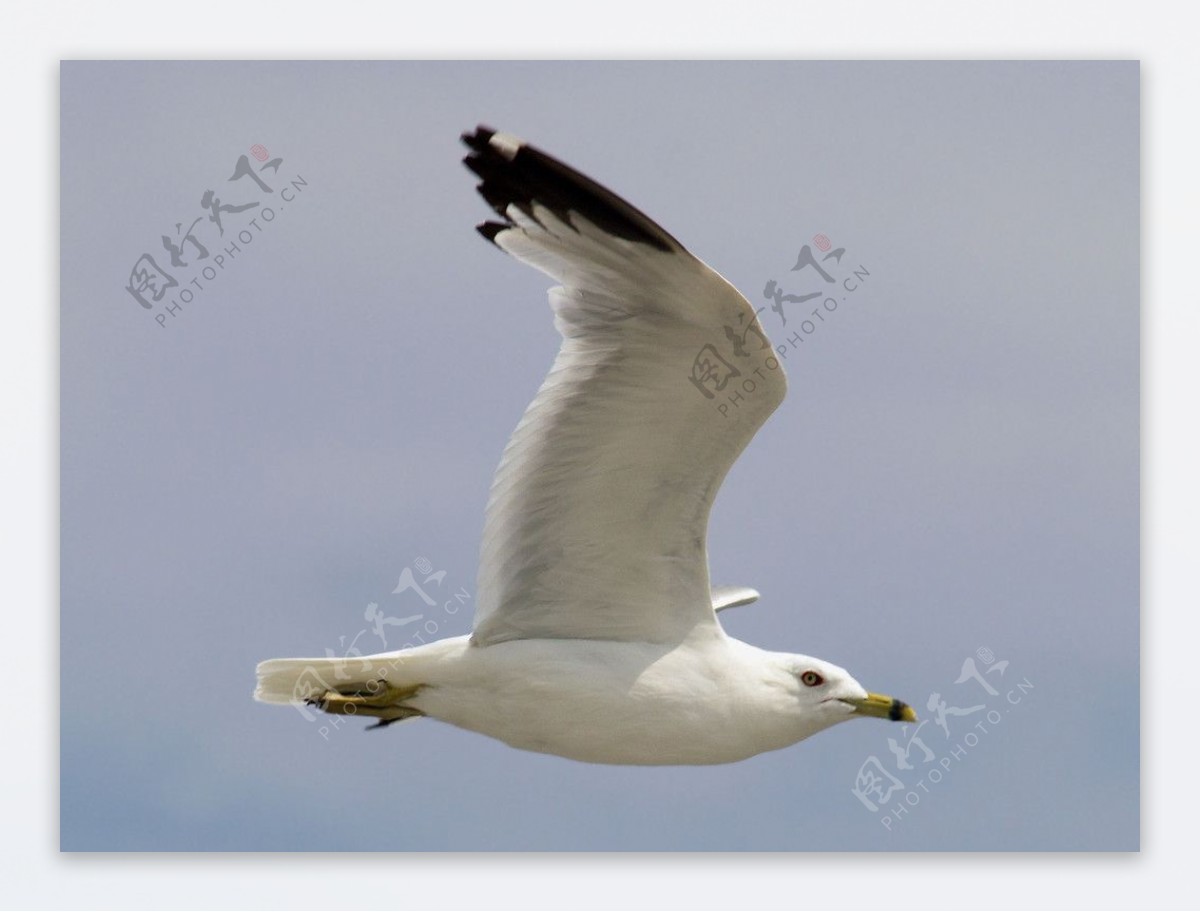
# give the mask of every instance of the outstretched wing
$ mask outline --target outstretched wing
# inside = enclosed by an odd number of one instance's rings
[[[785,375],[750,304],[728,283],[649,218],[594,181],[514,137],[483,128],[462,138],[472,151],[464,163],[482,179],[478,191],[504,220],[478,226],[482,234],[503,250],[562,283],[549,292],[562,345],[548,376],[510,439],[493,482],[484,531],[474,641],[478,646],[522,638],[574,638],[677,643],[698,625],[716,624],[707,569],[706,530],[712,501],[729,468],[786,393]]]

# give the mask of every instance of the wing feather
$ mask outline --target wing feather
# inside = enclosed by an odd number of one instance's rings
[[[481,233],[504,251],[557,280],[549,296],[563,344],[546,379],[512,435],[495,476],[486,516],[473,643],[485,645],[521,638],[574,638],[677,643],[699,625],[716,624],[707,568],[706,529],[713,498],[731,465],[786,393],[786,379],[751,306],[732,286],[641,212],[595,182],[515,138],[482,127],[463,139],[473,151],[464,161],[482,180],[478,191],[504,220],[480,226]]]
[[[719,612],[728,608],[741,606],[753,603],[760,598],[760,593],[750,587],[732,586],[722,586],[712,588],[712,599],[714,612]]]

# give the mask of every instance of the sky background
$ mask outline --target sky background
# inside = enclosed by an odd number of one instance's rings
[[[1138,845],[1138,68],[1136,63],[350,64],[83,63],[62,66],[62,461],[61,846],[68,850],[688,850],[1135,849]],[[471,230],[488,212],[462,165],[458,134],[481,122],[518,134],[588,173],[643,209],[757,303],[770,278],[794,292],[812,288],[791,266],[814,234],[825,233],[870,278],[787,358],[791,393],[730,474],[714,509],[709,545],[714,582],[756,586],[763,601],[721,615],[730,633],[761,647],[813,654],[845,666],[865,685],[909,700],[926,719],[929,694],[978,713],[918,732],[937,759],[898,771],[886,743],[901,727],[863,721],[841,726],[788,749],[720,768],[601,768],[526,752],[425,719],[377,732],[251,701],[254,664],[264,658],[384,648],[363,612],[374,601],[392,618],[423,612],[441,636],[468,633],[470,604],[454,614],[390,594],[402,570],[421,556],[446,573],[444,588],[472,592],[488,483],[508,435],[540,382],[557,346],[540,274],[497,253]],[[215,255],[242,229],[253,235],[211,282],[192,268],[170,270],[205,285],[175,316],[141,307],[124,288],[141,253],[168,264],[159,237],[204,215],[199,197],[211,188],[227,203],[273,205],[275,220],[227,212],[223,239],[203,220],[195,232]],[[876,813],[851,792],[870,757],[906,784]],[[230,173],[256,142],[282,160],[269,195]],[[989,695],[959,673],[981,647],[1008,664]],[[763,325],[779,345],[798,327],[767,310]],[[272,202],[291,181],[302,182],[290,203]],[[392,649],[411,626],[382,629]]]

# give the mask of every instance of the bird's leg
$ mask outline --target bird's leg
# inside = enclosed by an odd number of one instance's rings
[[[354,715],[378,718],[379,722],[375,727],[381,727],[389,723],[424,714],[418,709],[400,704],[416,695],[423,685],[415,685],[407,687],[393,687],[385,680],[376,680],[349,688],[325,691],[322,695],[313,697],[305,702],[331,714]]]

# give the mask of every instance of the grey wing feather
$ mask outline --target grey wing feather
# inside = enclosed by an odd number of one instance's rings
[[[478,191],[505,221],[486,223],[480,230],[495,246],[561,282],[549,295],[563,343],[552,368],[509,441],[492,485],[481,552],[474,644],[485,645],[521,638],[577,638],[676,643],[699,625],[716,624],[707,568],[706,533],[711,504],[729,468],[784,396],[787,381],[752,307],[733,287],[638,210],[584,176],[513,137],[482,128],[463,139],[472,150],[465,163],[483,179]]]

